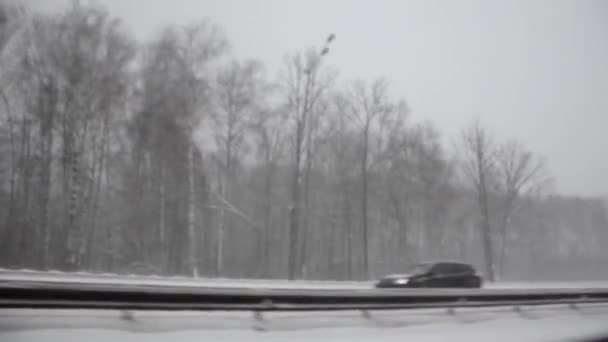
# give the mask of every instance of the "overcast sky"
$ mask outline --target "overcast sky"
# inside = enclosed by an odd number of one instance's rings
[[[412,109],[414,119],[433,121],[449,142],[473,118],[478,117],[500,138],[515,138],[546,157],[557,180],[557,190],[561,193],[608,196],[608,1],[518,1],[455,0],[451,1],[353,0],[97,0],[92,2],[104,5],[113,14],[122,18],[126,27],[142,41],[150,38],[166,24],[185,23],[207,17],[222,25],[233,46],[233,53],[240,58],[257,58],[263,61],[272,75],[277,71],[285,54],[315,45],[320,46],[330,32],[337,36],[326,62],[340,71],[341,79],[386,77],[391,83],[393,96],[405,99]],[[66,6],[69,0],[24,0],[32,7],[45,11],[56,10]]]

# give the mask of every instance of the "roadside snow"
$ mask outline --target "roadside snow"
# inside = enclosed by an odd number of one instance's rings
[[[374,281],[323,281],[301,280],[292,281],[284,280],[248,279],[204,278],[145,276],[131,274],[121,275],[105,273],[93,273],[79,272],[71,273],[56,271],[44,272],[24,269],[20,270],[14,270],[0,269],[0,281],[17,280],[73,283],[92,282],[101,284],[136,285],[140,284],[166,286],[186,286],[232,288],[267,289],[324,289],[329,290],[354,289],[370,289],[373,285]],[[608,281],[589,281],[587,282],[508,282],[484,283],[484,288],[493,289],[521,289],[588,288],[608,288]]]
[[[350,342],[365,341],[388,341],[392,340],[429,341],[563,341],[579,340],[608,333],[608,315],[583,315],[570,311],[566,311],[559,315],[524,319],[513,315],[500,318],[463,323],[453,320],[439,320],[420,324],[393,326],[382,326],[353,315],[342,320],[351,320],[348,326],[336,326],[328,325],[318,328],[311,328],[304,326],[296,329],[255,331],[253,324],[246,328],[235,326],[235,317],[227,316],[214,321],[218,326],[214,328],[208,325],[209,320],[180,315],[176,316],[167,313],[163,316],[132,322],[119,321],[110,317],[88,316],[86,311],[72,314],[64,313],[59,317],[53,312],[33,314],[28,318],[0,310],[0,341],[31,342],[42,341],[46,342],[81,341],[93,342],[110,341],[119,342],[134,341],[158,342],[165,341],[281,341],[346,341]],[[66,321],[66,326],[53,327],[44,321],[62,319]],[[181,324],[181,328],[170,330],[162,330],[162,325]],[[11,328],[11,320],[21,325],[20,329]],[[97,324],[94,326],[87,326],[87,322]]]

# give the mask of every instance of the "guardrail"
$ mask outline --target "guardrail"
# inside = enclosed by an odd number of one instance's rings
[[[514,289],[507,290],[489,289],[411,289],[323,290],[301,289],[243,289],[215,288],[192,286],[163,286],[159,284],[148,285],[102,284],[89,282],[79,283],[66,283],[42,281],[14,280],[0,281],[0,308],[76,308],[132,310],[200,310],[297,311],[418,309],[423,308],[440,308],[518,306],[568,304],[574,307],[579,304],[608,303],[608,288],[596,289],[536,289],[532,290]]]

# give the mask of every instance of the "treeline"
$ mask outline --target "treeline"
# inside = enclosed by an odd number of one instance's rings
[[[456,148],[447,150],[433,124],[415,121],[406,102],[388,97],[388,83],[383,80],[346,82],[325,64],[335,36],[331,35],[324,45],[286,56],[280,77],[270,79],[259,61],[231,59],[229,42],[219,27],[209,21],[165,28],[149,42],[138,42],[103,8],[75,5],[59,15],[39,15],[5,5],[0,8],[0,258],[1,267],[202,276],[335,279],[364,279],[400,270],[408,263],[429,259],[458,259],[476,264],[488,277],[517,278],[533,277],[546,261],[601,260],[608,256],[602,247],[608,225],[604,201],[547,196],[551,178],[543,160],[515,141],[497,141],[478,121],[463,130]]]

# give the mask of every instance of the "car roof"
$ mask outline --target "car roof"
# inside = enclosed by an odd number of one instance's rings
[[[473,265],[468,263],[459,261],[443,260],[425,260],[427,261],[422,261],[414,263],[417,265],[431,265],[440,264],[459,265],[463,265],[470,266],[472,267]]]
[[[415,265],[423,265],[427,267],[431,267],[435,268],[436,267],[452,269],[468,270],[468,272],[477,272],[475,266],[471,264],[463,262],[455,261],[428,261],[419,263]]]

